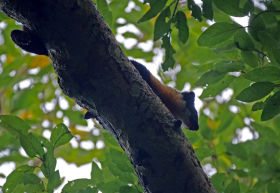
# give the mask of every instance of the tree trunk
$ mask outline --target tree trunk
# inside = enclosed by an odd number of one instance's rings
[[[78,104],[92,112],[98,111],[99,118],[114,135],[123,149],[127,153],[146,192],[157,193],[212,193],[216,191],[203,171],[191,145],[185,137],[180,128],[175,128],[175,121],[173,117],[157,96],[153,93],[134,67],[130,63],[127,57],[122,51],[109,28],[91,0],[0,0],[0,9],[11,17],[32,29],[43,41],[53,62],[54,68],[58,76],[58,82],[64,93],[75,100]]]

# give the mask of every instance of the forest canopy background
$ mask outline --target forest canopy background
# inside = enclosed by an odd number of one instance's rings
[[[218,192],[276,193],[280,191],[279,175],[280,165],[279,145],[280,125],[280,67],[280,16],[280,2],[276,0],[267,1],[223,0],[204,0],[199,3],[192,1],[150,0],[148,5],[138,1],[118,0],[109,1],[97,0],[95,3],[113,32],[127,56],[147,62],[149,66],[162,60],[162,68],[157,73],[163,82],[179,90],[203,90],[199,98],[203,101],[199,118],[200,130],[196,132],[183,130],[193,146],[200,161],[206,170]],[[92,167],[100,172],[91,174],[91,178],[108,179],[96,181],[96,186],[104,192],[114,192],[119,190],[130,192],[140,192],[141,188],[128,160],[112,136],[97,124],[86,127],[89,123],[83,119],[84,110],[63,94],[60,90],[49,58],[24,52],[11,41],[10,34],[12,30],[21,28],[20,24],[9,18],[1,12],[0,17],[1,34],[0,39],[0,142],[0,164],[13,162],[20,167],[8,177],[4,187],[37,191],[42,188],[41,178],[33,174],[35,169],[23,165],[27,163],[39,166],[40,162],[34,155],[42,151],[28,145],[25,141],[14,134],[18,132],[17,128],[24,128],[25,133],[31,126],[32,134],[27,139],[36,142],[36,136],[41,139],[50,138],[50,142],[55,148],[55,157],[51,157],[51,162],[55,167],[55,158],[60,157],[70,163],[81,165],[92,162],[94,158],[102,164],[102,170],[93,162]],[[53,171],[52,176],[44,175],[55,181],[48,181],[47,186],[50,191],[56,188],[62,180],[58,172]],[[56,128],[68,130],[76,137],[69,141],[72,137],[69,132],[58,144],[54,142],[58,134]],[[248,17],[248,26],[243,26],[233,21],[232,17]],[[32,183],[25,182],[22,171],[26,171],[26,175],[32,176]],[[85,180],[80,182],[82,188],[88,188],[89,182]],[[92,148],[84,148],[84,142],[90,143]],[[249,136],[249,140],[243,140],[244,131]],[[7,176],[0,171],[1,176],[4,180]],[[106,146],[99,146],[103,141]],[[126,45],[128,39],[132,44]],[[26,153],[22,154],[22,146]],[[227,98],[222,97],[228,92]]]

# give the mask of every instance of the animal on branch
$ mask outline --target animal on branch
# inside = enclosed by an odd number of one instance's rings
[[[194,92],[180,92],[163,84],[157,79],[153,76],[147,68],[141,64],[133,60],[130,61],[138,71],[144,80],[146,81],[153,91],[161,100],[173,115],[178,121],[178,128],[183,121],[184,127],[185,127],[191,130],[197,130],[199,129],[197,112],[194,105],[194,100],[195,96]],[[48,52],[45,46],[43,41],[30,29],[24,26],[22,30],[13,30],[11,33],[11,37],[14,42],[20,47],[24,50],[30,52],[41,55],[45,55],[48,56]],[[87,112],[85,116],[86,119],[98,117],[93,113]]]

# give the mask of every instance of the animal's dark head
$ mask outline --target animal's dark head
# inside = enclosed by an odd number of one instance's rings
[[[198,120],[198,115],[194,105],[195,96],[194,92],[188,92],[186,91],[181,93],[186,104],[185,109],[185,116],[183,121],[190,130],[197,130],[199,129]]]

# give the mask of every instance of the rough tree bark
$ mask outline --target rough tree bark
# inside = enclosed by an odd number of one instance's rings
[[[212,193],[216,192],[203,171],[199,162],[191,146],[180,129],[175,127],[174,118],[146,84],[124,54],[116,41],[114,36],[91,0],[0,0],[0,9],[10,17],[22,23],[35,31],[45,44],[53,62],[54,68],[58,76],[58,81],[65,94],[73,98],[76,102],[90,111],[97,110],[101,118],[109,121],[113,133],[121,146],[129,157],[146,192],[157,193]]]

